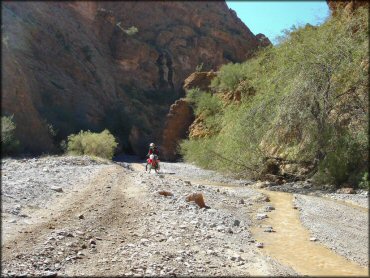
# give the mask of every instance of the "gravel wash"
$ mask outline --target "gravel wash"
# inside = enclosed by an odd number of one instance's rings
[[[225,276],[288,275],[297,275],[292,269],[282,265],[260,251],[251,235],[251,227],[259,222],[254,218],[256,211],[267,205],[263,194],[248,188],[220,188],[193,183],[170,174],[149,174],[142,171],[134,171],[129,164],[95,161],[88,158],[60,157],[50,157],[32,160],[20,161],[9,160],[2,164],[2,174],[6,172],[12,184],[5,184],[7,197],[5,205],[8,210],[3,210],[2,276],[91,276],[198,276],[221,275]],[[193,202],[185,202],[186,195],[197,192],[202,193],[208,208],[200,208]],[[31,187],[25,177],[35,180],[43,181],[44,185]],[[12,214],[10,209],[20,202],[22,206],[17,214]],[[170,191],[173,195],[166,197],[157,193],[162,190]],[[45,163],[49,166],[49,171],[40,171]],[[30,204],[38,204],[32,210],[26,207]],[[27,222],[23,221],[22,213],[27,213]],[[51,187],[62,187],[62,190],[56,189],[47,190]],[[17,175],[22,178],[17,185]],[[19,190],[10,190],[13,185]],[[22,194],[29,197],[23,199]],[[8,221],[14,217],[15,221]],[[64,164],[60,161],[69,161]]]
[[[86,157],[57,156],[28,159],[3,159],[1,164],[2,182],[2,276],[145,276],[297,276],[297,272],[261,251],[262,243],[253,238],[251,230],[260,225],[273,209],[268,197],[258,189],[278,190],[277,186],[265,183],[234,179],[184,163],[162,163],[161,174],[146,173],[143,163],[114,162]],[[295,183],[285,185],[282,190],[294,194],[294,204],[299,210],[302,223],[321,243],[339,254],[364,266],[368,265],[368,220],[366,211],[333,199],[357,200],[356,206],[369,199],[367,194],[345,197],[318,191],[312,192],[325,198],[310,195],[308,183]],[[207,208],[200,208],[195,202],[186,202],[186,197],[193,193],[202,193]],[[160,195],[159,191],[167,191],[169,196]]]
[[[369,224],[368,211],[358,208],[349,206],[343,203],[339,203],[335,201],[314,196],[309,196],[298,194],[294,194],[294,203],[299,211],[301,220],[303,224],[312,234],[320,242],[340,255],[352,260],[365,267],[369,265],[369,245],[368,230]],[[355,197],[353,196],[347,197],[347,199]],[[351,194],[342,194],[345,195],[353,195]]]

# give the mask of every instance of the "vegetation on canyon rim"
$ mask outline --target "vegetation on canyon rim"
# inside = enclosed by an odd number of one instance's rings
[[[186,160],[207,168],[258,178],[266,171],[268,157],[278,157],[303,164],[307,162],[314,166],[310,174],[318,182],[340,185],[346,182],[368,188],[368,183],[361,182],[367,174],[368,148],[368,17],[367,10],[360,8],[351,16],[345,13],[331,18],[319,27],[307,25],[299,28],[293,28],[280,38],[279,45],[262,50],[251,59],[241,64],[229,64],[222,67],[218,75],[212,82],[212,93],[195,90],[188,92],[187,97],[194,108],[196,116],[202,119],[206,129],[211,131],[209,136],[182,141],[181,151]],[[241,101],[227,104],[220,101],[222,94],[227,93],[241,94]]]

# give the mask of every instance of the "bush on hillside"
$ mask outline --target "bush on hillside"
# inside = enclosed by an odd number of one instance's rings
[[[100,157],[108,159],[112,159],[115,150],[118,144],[116,140],[112,134],[107,130],[105,130],[100,133],[94,133],[90,131],[80,131],[80,133],[68,136],[67,151],[68,153],[76,155],[88,155]]]
[[[1,131],[2,129],[1,138],[1,149],[2,155],[8,155],[17,153],[19,149],[20,144],[18,140],[17,140],[15,136],[15,132],[16,126],[13,120],[13,116],[3,116],[1,119]]]

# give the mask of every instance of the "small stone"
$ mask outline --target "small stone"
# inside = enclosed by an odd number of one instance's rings
[[[94,239],[90,239],[89,244],[92,245],[96,245],[96,241]]]
[[[312,237],[311,236],[310,241],[317,241],[318,239],[314,237]]]
[[[241,199],[239,203],[241,204],[245,204],[245,203],[244,199]]]
[[[74,232],[78,235],[82,235],[86,234],[82,231],[77,230],[77,231]]]
[[[220,232],[224,231],[224,227],[222,226],[217,226],[216,229],[219,233]]]
[[[16,223],[18,222],[14,219],[13,219],[8,222],[10,223]]]
[[[256,217],[257,220],[261,220],[267,218],[268,218],[267,214],[257,214]]]
[[[161,190],[163,191],[159,191],[158,194],[166,197],[169,196],[173,196],[174,194],[168,191]]]
[[[265,212],[269,212],[273,210],[275,210],[275,208],[273,206],[269,205],[264,208]]]
[[[63,192],[63,189],[60,187],[53,186],[49,188],[52,190],[58,192]]]
[[[259,248],[263,248],[264,246],[262,242],[258,242],[257,244],[256,242],[256,247]]]
[[[84,219],[84,215],[82,214],[81,214],[77,217],[80,219]]]
[[[234,224],[233,225],[235,226],[239,226],[240,224],[240,220],[234,220]]]

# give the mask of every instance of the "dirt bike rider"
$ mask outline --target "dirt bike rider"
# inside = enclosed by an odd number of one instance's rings
[[[152,154],[156,155],[158,160],[159,152],[156,145],[154,143],[150,143],[149,150],[147,156],[148,157]]]
[[[148,150],[147,158],[148,156],[146,167],[145,167],[147,171],[148,164],[152,164],[153,160],[159,169],[159,166],[157,162],[158,160],[159,152],[155,144],[154,143],[150,143],[149,152]]]

